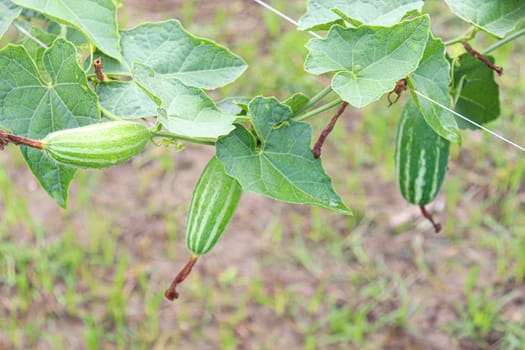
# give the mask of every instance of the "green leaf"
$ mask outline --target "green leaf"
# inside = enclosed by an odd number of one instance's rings
[[[217,103],[217,107],[223,112],[230,115],[245,115],[247,111],[248,105],[250,101],[250,98],[242,97],[229,97],[224,99]]]
[[[424,2],[420,0],[378,0],[374,1],[368,0],[309,0],[307,13],[299,20],[298,30],[327,30],[334,24],[344,24],[342,18],[333,10],[336,9],[347,17],[353,25],[358,26],[361,24],[390,26],[398,22],[410,12],[420,12]]]
[[[450,65],[446,58],[446,53],[444,44],[440,39],[436,39],[431,36],[428,41],[423,57],[416,71],[410,75],[410,80],[414,88],[421,93],[435,101],[447,107],[451,106],[451,100],[448,89],[450,82]],[[452,142],[460,143],[461,139],[455,118],[450,112],[422,97],[413,92],[413,97],[425,120],[434,131],[444,138]]]
[[[310,98],[305,95],[301,93],[296,93],[291,96],[282,102],[284,103],[284,104],[289,106],[294,114],[303,106],[310,101]]]
[[[170,20],[162,22],[142,24],[130,30],[121,31],[121,42],[123,57],[122,64],[103,56],[104,72],[111,75],[130,75],[133,62],[138,62],[152,67],[158,74],[170,79],[177,78],[186,84],[208,89],[216,88],[230,83],[243,73],[247,66],[243,60],[227,49],[211,41],[194,36],[185,30],[177,20]]]
[[[157,110],[157,106],[147,94],[135,83],[131,81],[129,82],[113,80],[99,83],[97,90],[99,97],[99,102],[104,111],[118,117],[128,119],[149,117],[156,115]]]
[[[45,81],[39,73],[35,64],[23,46],[9,45],[0,51],[0,123],[11,129],[13,133],[36,139],[41,139],[51,132],[95,123],[99,121],[99,113],[96,95],[90,90],[84,73],[78,64],[76,49],[72,44],[62,39],[58,39],[45,53],[43,57],[46,75],[50,77],[50,81]],[[62,207],[66,208],[68,189],[75,172],[73,169],[58,165],[52,161],[41,151],[22,147],[22,152],[30,168],[44,188]]]
[[[460,18],[476,26],[481,29],[501,38],[511,31],[521,22],[525,19],[525,2],[522,0],[446,0],[452,12]]]
[[[490,69],[482,62],[468,54],[464,54],[455,59],[454,72],[454,84],[455,110],[466,117],[480,124],[484,124],[497,119],[500,113],[499,88],[494,78],[494,71]],[[478,129],[477,127],[467,122],[462,119],[458,118],[457,122],[460,128]],[[494,59],[490,56],[486,57],[494,64]]]
[[[427,15],[389,27],[361,26],[357,28],[344,28],[340,26],[335,26],[330,30],[326,39],[313,39],[306,45],[310,52],[306,59],[305,68],[308,72],[315,74],[323,74],[329,72],[337,72],[332,80],[332,88],[342,99],[359,108],[379,99],[385,93],[393,89],[397,81],[405,77],[416,69],[424,51],[429,33],[429,19]]]
[[[37,65],[40,74],[45,73],[45,69],[44,64],[43,57],[46,51],[46,49],[32,39],[24,36],[20,42],[21,45],[24,46],[30,56]],[[49,33],[36,26],[31,26],[29,29],[27,28],[33,37],[37,39],[41,42],[49,47],[57,38],[57,36]],[[50,78],[46,76],[46,80],[50,80]]]
[[[12,0],[12,2],[20,6],[40,12],[56,21],[66,24],[80,31],[87,37],[102,51],[111,57],[121,60],[117,22],[117,12],[114,0]]]
[[[315,204],[342,213],[350,215],[350,211],[333,189],[331,180],[325,172],[319,159],[314,158],[309,146],[311,139],[312,130],[309,124],[291,120],[292,113],[289,107],[272,98],[257,97],[249,105],[249,113],[258,139],[244,127],[240,124],[230,135],[220,138],[217,142],[217,156],[225,164],[225,168],[228,174],[238,179],[245,191],[258,193],[274,199],[292,203],[305,204]]]
[[[226,114],[219,110],[212,100],[199,88],[187,86],[175,77],[169,77],[158,75],[154,70],[147,66],[142,64],[136,63],[133,69],[133,78],[156,102],[158,106],[165,110],[166,113],[161,113],[159,119],[164,126],[170,131],[178,135],[195,138],[216,138],[219,136],[228,134],[235,127],[231,124],[236,120],[234,116]]]
[[[60,36],[73,43],[74,45],[79,47],[88,43],[87,37],[80,31],[72,27],[62,25],[58,23],[53,21],[48,22],[47,30],[48,32],[57,36]]]
[[[12,3],[11,0],[0,0],[0,38],[3,36],[15,18],[19,16],[22,9]]]

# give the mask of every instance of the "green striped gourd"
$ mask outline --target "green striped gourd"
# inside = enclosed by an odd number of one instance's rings
[[[432,201],[440,190],[447,168],[449,152],[449,142],[434,132],[424,119],[413,100],[409,100],[406,104],[399,122],[397,136],[395,156],[396,170],[399,189],[405,199],[410,203],[422,206]]]
[[[186,243],[189,250],[196,256],[202,255],[210,251],[218,241],[233,215],[239,202],[242,192],[242,188],[237,180],[227,174],[222,163],[215,155],[209,162],[202,173],[194,190],[189,212],[186,235]]]
[[[57,131],[46,136],[42,141],[42,145],[45,153],[52,159],[58,163],[73,167],[88,168],[104,168],[113,166],[124,162],[141,152],[147,142],[150,138],[150,130],[144,125],[139,123],[124,121],[114,121],[90,125],[82,127]]]

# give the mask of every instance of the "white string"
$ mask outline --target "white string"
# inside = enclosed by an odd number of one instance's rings
[[[450,112],[468,122],[487,132],[492,135],[505,142],[525,152],[525,147],[521,146],[510,140],[475,122],[464,116],[444,105],[438,102],[423,94],[416,90],[414,90],[415,93],[422,97],[426,99],[430,102]],[[274,8],[270,5],[261,0],[253,0],[253,1],[276,14],[287,21],[297,26],[299,23],[288,16]],[[311,31],[309,33],[317,38],[321,38],[318,34]]]
[[[525,151],[525,147],[523,147],[504,137],[496,133],[476,122],[471,120],[457,112],[425,95],[416,90],[413,90],[416,94],[426,99],[432,103],[450,112],[468,122],[483,130],[505,142],[521,150],[521,151]]]
[[[45,49],[46,49],[50,48],[44,43],[34,36],[28,31],[24,28],[15,22],[13,24],[19,31],[30,39],[32,40],[40,46]]]
[[[263,1],[259,0],[253,0],[253,1],[269,10],[273,12],[282,18],[298,27],[298,22],[271,6]],[[322,37],[316,33],[312,31],[308,31],[311,35],[319,39],[323,38]]]

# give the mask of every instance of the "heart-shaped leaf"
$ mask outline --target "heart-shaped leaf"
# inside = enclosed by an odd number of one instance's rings
[[[490,33],[498,37],[503,37],[517,26],[521,22],[525,21],[525,1],[521,0],[446,0],[451,10],[455,15],[468,22],[473,24],[481,29]]]
[[[417,12],[421,11],[423,4],[423,0],[377,0],[373,1],[367,0],[309,0],[307,5],[308,9],[307,12],[299,21],[298,30],[327,30],[334,24],[343,24],[342,18],[334,10],[340,12],[351,23],[356,26],[361,24],[390,26],[397,23],[408,13]]]
[[[111,80],[109,81],[100,83],[97,88],[97,92],[99,96],[99,102],[105,113],[109,113],[117,117],[128,119],[149,117],[155,115],[157,111],[157,106],[152,100],[136,83],[131,81],[127,82],[123,81]]]
[[[292,120],[292,112],[289,107],[272,98],[257,97],[249,105],[249,112],[257,138],[242,125],[238,125],[233,132],[217,141],[217,156],[225,164],[225,168],[228,174],[238,179],[242,186],[244,191],[255,192],[275,199],[292,203],[305,204],[315,204],[345,214],[352,214],[334,190],[329,176],[325,173],[320,160],[313,157],[310,145],[312,130],[309,124]]]
[[[153,69],[142,64],[136,63],[133,68],[133,79],[158,103],[156,104],[166,112],[159,115],[159,119],[164,126],[170,131],[178,135],[195,138],[210,138],[214,139],[219,136],[228,134],[234,128],[232,124],[236,117],[222,112],[206,94],[199,88],[188,86],[175,77],[169,77],[157,74]]]
[[[45,74],[50,80],[44,81],[35,64],[23,46],[9,45],[0,51],[0,123],[11,129],[16,134],[36,139],[42,139],[48,134],[54,131],[82,126],[98,122],[100,117],[96,96],[89,88],[84,72],[78,64],[76,49],[72,44],[62,39],[58,39],[43,55],[43,66],[46,70]],[[73,169],[58,165],[47,157],[43,152],[22,147],[23,154],[30,168],[46,191],[64,208],[67,203],[68,188],[75,172]]]
[[[451,106],[451,100],[448,89],[450,82],[450,65],[446,58],[445,46],[440,39],[436,39],[431,36],[427,43],[423,57],[416,71],[411,74],[410,78],[414,88],[421,93],[433,100],[447,107]],[[412,94],[417,105],[429,126],[439,135],[452,142],[460,143],[461,139],[455,118],[451,113],[438,105],[416,94]]]
[[[332,80],[332,87],[342,99],[359,108],[379,99],[385,93],[393,89],[397,81],[405,77],[416,69],[424,51],[429,34],[429,16],[421,16],[410,21],[406,21],[391,27],[377,27],[364,25],[357,28],[344,28],[340,26],[335,26],[330,30],[326,39],[313,39],[306,45],[310,52],[306,59],[305,68],[308,72],[315,74],[323,74],[329,72],[337,72]]]
[[[469,54],[463,54],[456,59],[454,69],[455,110],[464,116],[480,124],[484,124],[497,119],[500,113],[499,88],[494,78],[494,71],[490,69],[482,62],[478,60]],[[459,118],[457,120],[459,127],[473,129],[477,129],[477,127]],[[491,62],[495,62],[493,58],[489,56],[488,58]]]
[[[79,30],[91,40],[99,49],[111,57],[120,60],[121,56],[119,42],[119,36],[117,24],[116,6],[114,0],[12,0],[12,2],[18,5],[41,13],[59,22],[61,22]]]
[[[176,78],[188,85],[209,89],[216,88],[230,83],[243,73],[247,66],[244,61],[226,48],[220,46],[212,41],[197,37],[186,31],[177,20],[169,20],[162,22],[141,24],[133,29],[121,31],[121,42],[123,59],[121,64],[107,57],[102,56],[105,73],[111,75],[130,75],[133,63],[138,62],[149,66],[154,69],[157,74],[170,78]]]

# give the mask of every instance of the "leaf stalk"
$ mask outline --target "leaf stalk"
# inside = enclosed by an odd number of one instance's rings
[[[334,100],[311,111],[293,118],[294,120],[299,121],[303,121],[311,118],[338,105],[342,102],[343,102],[341,98],[338,98]]]

